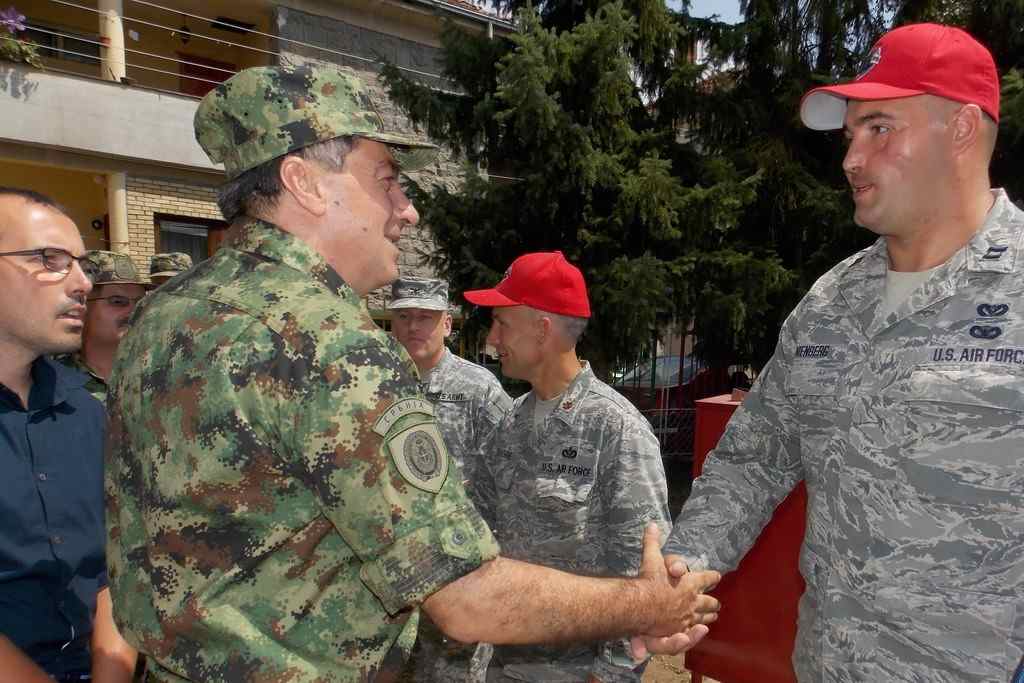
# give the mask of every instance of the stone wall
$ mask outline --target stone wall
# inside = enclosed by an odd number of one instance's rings
[[[383,58],[396,65],[432,74],[440,73],[440,49],[350,24],[340,20],[311,14],[290,8],[277,7],[274,24],[280,37],[312,44],[325,46],[371,60]],[[328,60],[353,69],[367,85],[378,111],[388,127],[415,134],[422,139],[427,139],[388,98],[376,64],[358,59],[351,59],[281,41],[278,45],[283,58],[298,62],[310,60]],[[431,277],[437,275],[420,254],[432,252],[435,248],[429,227],[422,225],[405,232],[400,243],[401,251],[400,265],[402,274]],[[427,187],[443,184],[453,189],[463,181],[462,162],[445,150],[432,166],[410,175],[419,185]],[[370,294],[369,306],[372,311],[382,309],[388,296],[387,291],[377,291]],[[421,82],[436,86],[440,81],[416,75]]]

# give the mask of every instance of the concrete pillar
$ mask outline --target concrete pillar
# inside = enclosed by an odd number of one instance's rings
[[[130,241],[128,226],[127,207],[126,174],[121,172],[107,174],[107,207],[109,219],[109,236],[110,242],[109,249],[116,252],[129,253]]]
[[[103,45],[101,52],[101,60],[102,78],[120,83],[126,75],[126,58],[124,34],[122,19],[123,13],[123,0],[98,0],[99,20],[99,31]],[[109,227],[110,251],[129,253],[130,241],[127,219],[126,174],[122,172],[106,174],[108,223]]]
[[[126,59],[124,33],[122,20],[123,12],[123,0],[98,0],[100,41],[105,46],[101,49],[102,65],[102,77],[107,80],[120,81],[126,74]]]

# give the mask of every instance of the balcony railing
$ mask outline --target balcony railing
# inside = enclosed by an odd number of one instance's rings
[[[380,60],[321,45],[279,36],[261,29],[272,25],[271,4],[253,14],[250,4],[246,22],[219,16],[212,17],[146,0],[125,0],[125,14],[121,18],[125,34],[124,46],[125,84],[198,98],[241,69],[290,59],[289,51],[300,51],[325,61],[363,64],[372,69],[382,64]],[[98,26],[104,11],[72,0],[46,0],[33,8],[37,14],[28,17],[25,36],[36,43],[48,69],[83,76],[101,78],[108,41],[92,28]],[[442,75],[399,65],[403,71],[436,83],[444,83]],[[225,13],[235,12],[242,5],[224,0],[221,5]],[[214,2],[208,13],[219,12]]]

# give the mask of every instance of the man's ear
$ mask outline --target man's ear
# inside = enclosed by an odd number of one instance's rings
[[[287,155],[281,162],[279,173],[280,182],[286,191],[293,197],[294,201],[310,213],[318,217],[323,216],[327,209],[327,201],[326,194],[320,182],[321,174],[316,164],[307,161],[296,155]]]
[[[953,131],[953,150],[956,155],[960,156],[982,142],[983,130],[983,114],[979,106],[975,104],[966,104],[957,111],[951,124]]]
[[[553,332],[553,321],[548,315],[539,315],[537,318],[538,329],[539,331],[538,340],[540,344],[544,344],[550,337]]]
[[[443,318],[444,332],[444,338],[448,338],[451,334],[453,325],[453,318],[451,314],[446,311]]]

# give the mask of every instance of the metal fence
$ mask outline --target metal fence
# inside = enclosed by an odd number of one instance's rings
[[[695,409],[653,409],[641,411],[650,422],[654,432],[660,443],[662,456],[666,458],[692,458],[693,454],[695,419]]]

